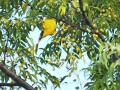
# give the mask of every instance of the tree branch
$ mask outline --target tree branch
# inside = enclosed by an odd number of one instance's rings
[[[88,26],[89,26],[93,29],[92,34],[95,34],[93,33],[97,34],[102,41],[105,42],[105,38],[99,33],[96,33],[96,29],[93,25],[91,21],[89,20],[85,14],[84,10],[83,9],[83,1],[81,0],[79,0],[79,7],[82,13],[83,18]]]
[[[16,83],[0,83],[0,86],[11,86],[9,87],[16,86],[21,86]]]
[[[82,0],[79,0],[79,6],[83,16],[84,21],[85,19],[86,24],[90,26],[91,28],[95,29],[90,21],[85,14],[84,10],[83,9],[83,4]]]
[[[99,33],[96,33],[96,27],[94,27],[92,23],[87,17],[85,14],[84,10],[83,9],[83,1],[81,0],[79,0],[79,7],[82,13],[83,17],[83,19],[85,19],[86,24],[92,28],[94,30],[90,33],[95,34],[93,33],[97,34],[100,39],[104,42],[106,42],[105,38]],[[116,61],[117,59],[118,61],[118,56],[114,53],[113,55]]]
[[[35,89],[22,79],[16,75],[8,69],[6,67],[1,61],[0,64],[0,70],[4,72],[6,76],[7,75],[9,77],[11,77],[17,84],[21,86],[27,90],[35,90]]]

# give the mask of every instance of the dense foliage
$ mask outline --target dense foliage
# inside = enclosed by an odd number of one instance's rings
[[[55,87],[60,87],[60,83],[67,77],[67,75],[60,79],[57,77],[49,73],[46,69],[42,68],[42,64],[47,64],[53,67],[53,71],[56,68],[61,67],[63,63],[67,62],[66,69],[70,69],[68,76],[72,75],[72,73],[76,71],[79,66],[78,62],[85,57],[84,53],[86,53],[89,58],[91,62],[89,67],[82,69],[87,71],[89,74],[89,78],[90,82],[85,83],[85,90],[117,90],[120,88],[119,84],[120,78],[120,48],[119,50],[120,44],[120,10],[119,8],[120,4],[120,0],[78,0],[20,0],[0,0],[0,59],[7,67],[9,69],[17,75],[26,81],[30,81],[34,88],[39,89],[43,88],[43,87],[47,88],[47,84],[49,80],[53,83]],[[37,28],[41,31],[43,29],[42,24],[45,18],[53,18],[56,20],[57,24],[56,32],[53,36],[50,43],[49,42],[43,50],[43,52],[39,55],[36,53],[39,52],[38,44],[34,44],[33,39],[28,34],[33,31]],[[8,77],[2,72],[0,70],[0,76],[1,82],[15,82]],[[66,52],[67,56],[63,58],[60,57],[64,50]],[[40,79],[44,76],[44,80]],[[80,89],[77,86],[76,89]]]

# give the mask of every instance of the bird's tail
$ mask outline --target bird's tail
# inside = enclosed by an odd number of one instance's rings
[[[41,40],[44,32],[43,30],[40,34],[38,41],[38,45]]]

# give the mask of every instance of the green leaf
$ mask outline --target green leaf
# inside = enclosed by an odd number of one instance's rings
[[[78,8],[79,6],[79,2],[75,1],[71,1],[72,4],[74,8]]]
[[[2,31],[0,31],[0,41],[2,38]]]
[[[37,80],[38,80],[37,76],[33,74],[31,75]]]
[[[58,14],[58,15],[63,16],[61,15],[65,15],[66,11],[66,7],[62,5],[59,7]]]
[[[108,60],[106,52],[103,52],[103,63],[106,67],[108,70],[108,64],[107,66]]]
[[[30,41],[32,44],[33,46],[34,44],[34,40],[32,39],[34,38],[28,37]]]
[[[25,80],[27,76],[26,75],[26,71],[23,71],[23,75],[25,78]]]
[[[74,88],[78,90],[79,88],[79,86],[78,86]]]
[[[92,57],[89,50],[88,52],[87,50],[87,54],[90,59],[92,59]]]
[[[45,88],[47,88],[46,83],[41,80],[39,81],[43,83],[41,84],[43,84]]]
[[[31,72],[27,72],[27,74],[30,80],[33,81],[32,77],[30,73]]]
[[[99,81],[97,81],[96,83],[95,81],[94,90],[98,90],[100,83],[99,85]]]
[[[115,65],[115,63],[113,63],[110,65],[109,76],[111,81],[113,82],[113,73]]]
[[[34,55],[34,46],[30,46],[30,52],[33,57]]]
[[[109,36],[109,31],[107,29],[106,34],[107,39],[109,39],[110,35]]]
[[[23,11],[25,14],[28,4],[29,3],[23,3],[22,6]]]
[[[9,79],[9,77],[7,76],[5,76],[5,82],[7,83]]]
[[[83,86],[86,87],[88,86],[89,88],[92,83],[93,85],[93,82],[88,82]]]
[[[117,60],[116,63],[116,65],[120,65],[120,60]]]
[[[13,30],[13,35],[15,39],[16,37],[16,30]]]
[[[18,33],[18,38],[20,42],[22,37],[20,33]]]
[[[37,54],[38,48],[38,44],[36,44],[35,50],[35,54]]]
[[[63,80],[67,77],[69,76],[67,74],[66,76],[62,77],[60,81],[60,83],[64,81]]]
[[[5,0],[0,0],[0,6],[3,5],[4,1]]]
[[[6,8],[8,8],[9,4],[10,1],[8,0],[5,1]]]
[[[2,77],[1,81],[2,80],[3,83],[5,78],[6,77]],[[1,73],[1,75],[2,75],[2,74]]]
[[[88,8],[88,4],[89,3],[85,2],[84,1],[83,6],[84,11],[86,11],[89,7]]]
[[[116,49],[118,53],[119,55],[120,53],[120,43],[116,43]]]

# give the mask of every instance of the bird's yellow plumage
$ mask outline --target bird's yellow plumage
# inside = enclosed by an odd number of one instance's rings
[[[39,41],[43,38],[49,35],[53,35],[57,26],[56,25],[56,20],[54,19],[45,19],[43,23],[43,30],[40,35],[39,40]]]

